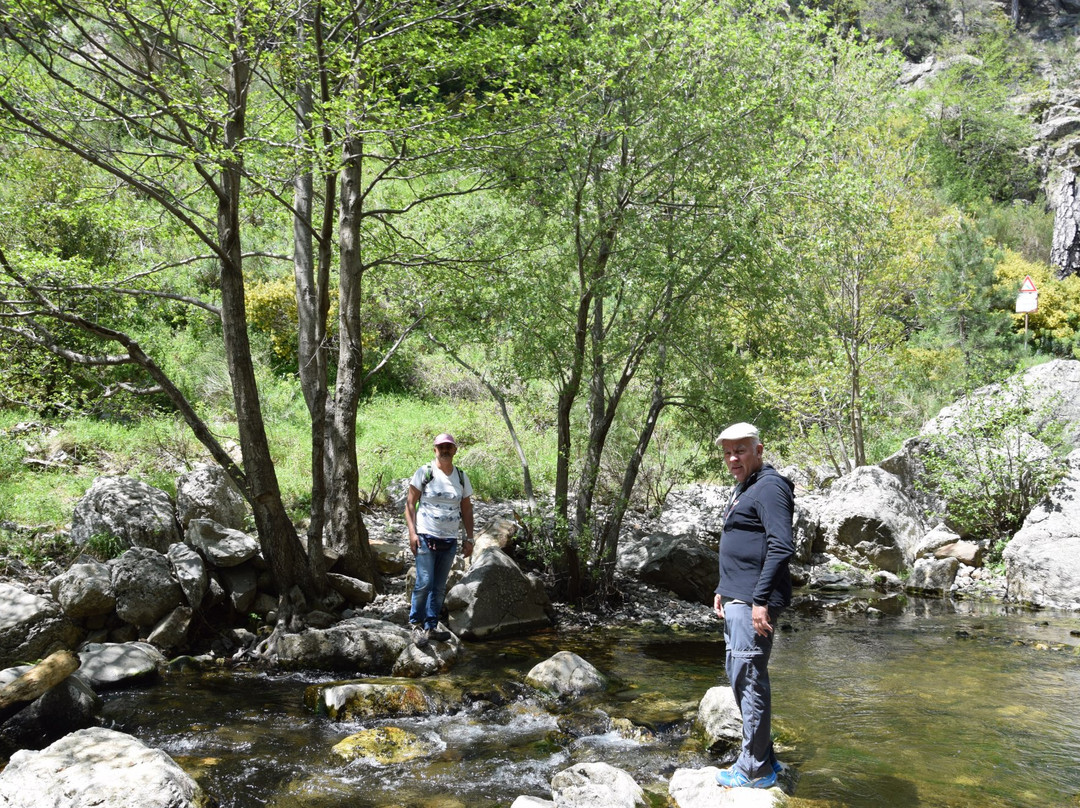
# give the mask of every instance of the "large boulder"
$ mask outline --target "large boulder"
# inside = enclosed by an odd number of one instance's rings
[[[172,576],[172,567],[166,555],[153,549],[142,547],[133,547],[117,558],[110,561],[113,585],[117,600],[116,613],[124,621],[140,627],[151,627],[183,602],[183,593],[179,584]]]
[[[629,773],[600,761],[577,764],[554,775],[551,782],[552,793],[555,805],[561,808],[645,808],[648,804],[643,790]]]
[[[205,466],[193,470],[178,478],[176,503],[177,513],[181,527],[186,529],[193,518],[209,519],[229,529],[243,530],[249,509],[247,503],[242,494],[223,469],[218,466]]]
[[[551,622],[547,612],[549,602],[541,582],[537,579],[525,574],[509,556],[498,548],[492,546],[475,553],[471,568],[447,594],[444,604],[449,614],[450,629],[459,636],[474,639],[515,634],[549,626]]]
[[[73,732],[40,751],[19,751],[14,754],[0,776],[0,808],[151,808],[209,808],[217,803],[164,752],[149,747],[129,735],[105,728],[90,728]]]
[[[60,606],[50,599],[36,595],[17,585],[0,583],[0,667],[8,667],[30,660],[41,659],[57,648],[74,648],[80,640],[81,631],[62,614]]]
[[[173,504],[168,494],[141,481],[125,476],[105,476],[96,478],[91,487],[75,507],[70,534],[73,542],[80,547],[93,537],[101,535],[115,537],[130,547],[148,547],[164,553],[171,544],[181,540],[180,528],[175,517]]]
[[[302,632],[282,635],[277,644],[278,663],[285,668],[312,668],[360,673],[389,674],[398,658],[411,642],[409,630],[387,621],[356,617],[325,629],[308,629]]]
[[[790,803],[787,796],[779,787],[765,789],[735,788],[722,788],[717,785],[715,778],[721,769],[710,766],[700,769],[677,769],[672,775],[668,788],[670,803],[675,808],[782,808]]]
[[[717,551],[708,547],[691,535],[673,535],[666,533],[654,533],[630,543],[624,552],[620,545],[618,565],[620,569],[655,587],[672,592],[684,600],[711,605],[719,579]]]
[[[560,651],[548,659],[534,666],[526,676],[526,682],[535,687],[552,693],[560,697],[574,697],[592,692],[603,691],[607,685],[605,677],[590,663],[578,655],[568,651]]]
[[[113,587],[110,569],[106,564],[93,560],[74,564],[65,572],[53,578],[49,583],[51,592],[67,616],[74,619],[79,619],[111,614],[116,605],[116,595]]]
[[[1008,599],[1038,606],[1080,609],[1080,449],[1072,452],[1067,459],[1068,475],[1055,485],[1044,500],[1029,514],[1021,528],[1007,545],[1003,556],[1006,568]]]
[[[819,513],[820,526],[826,550],[841,559],[859,565],[867,565],[897,573],[907,568],[913,559],[916,546],[926,531],[919,509],[903,491],[898,478],[876,466],[858,467],[835,483]]]
[[[701,739],[705,748],[712,754],[722,755],[741,746],[743,730],[741,712],[730,687],[726,686],[716,686],[709,689],[700,702],[694,724],[695,731]]]
[[[658,529],[666,534],[691,536],[714,548],[718,545],[723,526],[724,516],[732,491],[731,487],[706,484],[692,484],[672,490],[666,497],[658,523]]]
[[[261,549],[257,539],[239,530],[228,528],[215,521],[204,518],[194,518],[188,524],[185,536],[187,543],[199,550],[209,563],[219,568],[230,568],[238,566],[255,557]]]

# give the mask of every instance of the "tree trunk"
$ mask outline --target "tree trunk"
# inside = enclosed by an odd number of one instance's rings
[[[324,343],[325,331],[325,317],[321,303],[325,293],[316,279],[312,215],[313,201],[313,176],[309,159],[294,181],[294,275],[298,322],[298,369],[301,386],[311,421],[311,493],[310,520],[307,536],[308,561],[314,580],[321,589],[324,585],[326,569],[323,547],[326,501],[325,464],[327,379]],[[303,144],[311,141],[313,97],[309,76],[302,72],[296,84],[297,96],[296,111],[298,140]],[[301,44],[307,41],[310,21],[301,9],[297,22],[297,37]]]
[[[0,724],[65,680],[80,666],[79,658],[66,649],[50,655],[0,690]]]
[[[248,494],[263,551],[280,594],[296,586],[315,604],[319,598],[302,546],[282,501],[263,420],[248,336],[240,232],[240,187],[242,175],[242,159],[238,155],[245,133],[246,96],[249,65],[242,45],[238,40],[226,83],[231,113],[226,122],[226,146],[234,156],[223,166],[218,201],[217,225],[222,257],[220,263],[221,317],[226,358],[232,385]]]
[[[339,238],[340,246],[339,352],[336,389],[331,415],[328,449],[330,489],[331,550],[338,557],[337,570],[380,586],[380,580],[360,508],[358,485],[358,467],[355,446],[357,410],[363,384],[363,365],[361,307],[364,268],[361,253],[362,165],[362,140],[349,137],[345,141],[341,178]]]

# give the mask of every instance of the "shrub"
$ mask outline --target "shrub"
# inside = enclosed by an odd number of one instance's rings
[[[930,449],[924,458],[926,474],[919,484],[923,489],[940,497],[946,503],[939,515],[959,534],[992,542],[990,561],[999,560],[1001,551],[1033,507],[1062,475],[1064,466],[1055,457],[1061,450],[1061,428],[1050,419],[1051,401],[1035,407],[1021,382],[1004,387],[1001,394],[969,398],[962,403],[963,408],[944,433],[931,439]]]

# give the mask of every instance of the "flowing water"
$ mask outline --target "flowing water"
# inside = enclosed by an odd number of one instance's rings
[[[724,683],[722,635],[645,625],[569,632],[551,631],[521,639],[470,644],[468,657],[447,677],[475,695],[497,680],[521,680],[532,665],[563,649],[578,652],[613,680],[605,695],[562,708],[521,697],[496,708],[480,700],[457,714],[383,722],[410,730],[434,744],[436,755],[402,764],[344,763],[329,752],[333,744],[372,723],[332,722],[303,708],[304,688],[330,678],[300,675],[173,673],[156,687],[108,694],[105,721],[167,751],[227,808],[261,806],[317,808],[432,808],[508,806],[522,793],[550,799],[550,777],[573,763],[601,759],[632,773],[656,806],[664,804],[667,780],[676,768],[716,765],[689,735],[690,721],[705,690]],[[792,773],[784,780],[796,806],[980,808],[1080,806],[1080,614],[1010,610],[1002,605],[895,599],[876,602],[868,614],[865,601],[833,602],[806,598],[782,617],[771,665],[778,750]],[[626,718],[653,731],[631,741],[611,728],[610,718]]]

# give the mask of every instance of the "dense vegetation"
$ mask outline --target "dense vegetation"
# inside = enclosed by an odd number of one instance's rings
[[[323,554],[301,549],[291,525],[306,523],[308,547],[337,546],[354,574],[374,578],[363,510],[428,456],[433,434],[453,429],[481,497],[551,498],[536,526],[537,550],[573,598],[605,586],[626,508],[656,506],[673,484],[719,473],[709,437],[733,419],[758,421],[775,457],[844,470],[881,459],[946,401],[1048,356],[1080,356],[1080,280],[1057,281],[1047,265],[1052,224],[1029,159],[1034,120],[1006,99],[1045,92],[1039,59],[1067,74],[1075,65],[1031,41],[993,4],[856,4],[792,11],[769,2],[596,0],[545,4],[320,0],[277,8],[260,0],[208,2],[10,0],[0,10],[0,428],[0,519],[7,520],[7,550],[31,558],[47,553],[22,526],[60,526],[95,473],[131,473],[169,490],[175,471],[202,460],[220,462],[254,504],[256,527],[282,584],[320,592]],[[916,89],[898,84],[903,62],[935,53],[946,66]],[[1042,303],[1027,330],[1011,309],[1023,276],[1036,278]]]

